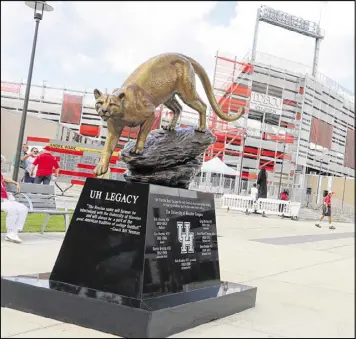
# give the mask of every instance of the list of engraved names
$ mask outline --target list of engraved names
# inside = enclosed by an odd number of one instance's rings
[[[181,197],[170,198],[159,196],[154,196],[154,207],[158,205],[161,211],[161,217],[154,217],[154,226],[155,246],[152,248],[156,255],[156,259],[163,259],[168,258],[169,253],[172,249],[172,243],[179,241],[181,245],[181,252],[179,256],[174,258],[174,262],[179,264],[182,270],[190,269],[192,264],[197,261],[197,256],[195,252],[200,252],[203,257],[208,259],[214,246],[212,237],[216,236],[215,229],[215,224],[213,220],[203,217],[206,215],[206,211],[210,211],[213,207],[209,201],[199,201]],[[177,235],[178,239],[172,239],[172,228],[179,229],[173,233]]]

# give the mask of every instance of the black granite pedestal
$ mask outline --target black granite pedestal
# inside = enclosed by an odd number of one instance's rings
[[[147,184],[130,183],[99,179],[87,179],[52,272],[31,276],[1,277],[1,306],[16,309],[126,337],[164,337],[210,321],[236,313],[255,306],[257,288],[220,281],[214,198],[212,194]]]

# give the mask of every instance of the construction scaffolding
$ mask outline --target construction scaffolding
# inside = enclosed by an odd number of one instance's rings
[[[243,105],[246,109],[246,114],[240,120],[228,123],[220,119],[210,109],[209,116],[209,126],[218,139],[204,154],[204,160],[209,160],[214,157],[218,157],[228,165],[241,173],[241,180],[227,177],[223,180],[211,178],[201,178],[201,183],[206,187],[221,184],[220,190],[209,188],[222,193],[240,193],[240,187],[245,194],[256,180],[259,170],[264,166],[268,172],[269,196],[277,196],[282,188],[287,188],[301,199],[305,196],[305,179],[306,171],[313,168],[326,173],[342,176],[353,176],[351,172],[354,160],[346,148],[354,141],[354,122],[353,101],[349,92],[320,73],[312,76],[310,67],[264,53],[256,52],[254,64],[251,58],[251,52],[242,58],[223,53],[217,52],[213,82],[214,93],[223,113],[234,114]],[[327,155],[321,155],[322,146],[327,144],[329,150]],[[197,178],[194,185],[199,186]],[[314,149],[310,146],[316,142]]]
[[[294,77],[300,81],[296,85],[298,96],[292,100],[284,100],[283,91],[283,86],[279,88],[271,83],[270,78],[273,72],[272,66],[259,63],[258,58],[253,66],[250,53],[241,58],[224,53],[217,52],[215,70],[213,80],[214,93],[223,112],[227,114],[235,114],[242,105],[246,112],[244,117],[234,122],[228,123],[220,119],[211,111],[209,115],[209,126],[218,139],[207,151],[204,156],[205,161],[217,156],[228,165],[240,172],[241,176],[241,188],[246,192],[256,180],[259,170],[264,166],[268,172],[268,180],[272,195],[278,194],[279,186],[292,188],[294,183],[293,179],[296,168],[296,153],[300,123],[301,111],[303,103],[303,92],[298,89],[303,86],[303,80],[296,76]],[[277,114],[260,113],[256,110],[251,94],[256,93],[264,95],[267,100],[278,95],[278,88],[280,100],[285,105],[293,105],[289,109],[294,114],[283,114],[283,110]],[[257,85],[261,85],[260,73],[265,76],[265,89],[261,90]],[[286,70],[280,71],[283,82],[288,76]],[[229,190],[235,193],[240,190],[236,185],[230,189],[231,185],[230,179]]]

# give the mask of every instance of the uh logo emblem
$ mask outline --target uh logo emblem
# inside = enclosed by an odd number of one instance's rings
[[[179,222],[178,220],[177,224],[178,234],[178,239],[181,244],[181,253],[183,254],[190,253],[194,253],[194,232],[190,232],[190,222]],[[184,227],[184,233],[183,230],[183,225]]]

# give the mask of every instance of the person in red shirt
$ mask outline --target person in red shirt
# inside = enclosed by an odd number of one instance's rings
[[[35,184],[39,184],[43,183],[44,185],[48,185],[52,178],[53,169],[55,169],[55,176],[58,177],[59,171],[59,166],[58,162],[55,158],[50,152],[49,146],[46,146],[43,153],[36,157],[34,161],[31,166],[30,172],[30,176],[33,176],[33,171],[37,165],[37,169],[36,176],[34,182]]]
[[[28,209],[25,205],[15,201],[15,199],[7,190],[6,183],[10,183],[16,185],[17,193],[21,192],[20,191],[20,183],[16,182],[11,179],[4,177],[1,172],[1,211],[4,211],[6,215],[6,226],[7,232],[5,236],[5,240],[16,243],[20,243],[23,241],[18,237],[18,232],[23,230],[25,222],[27,217]],[[5,163],[5,157],[1,154],[1,164]]]
[[[330,191],[325,197],[323,203],[322,215],[319,220],[320,221],[315,224],[316,227],[321,228],[320,223],[326,215],[327,216],[328,216],[329,225],[329,229],[335,229],[335,227],[331,225],[332,221],[331,216],[331,199],[334,193]]]

